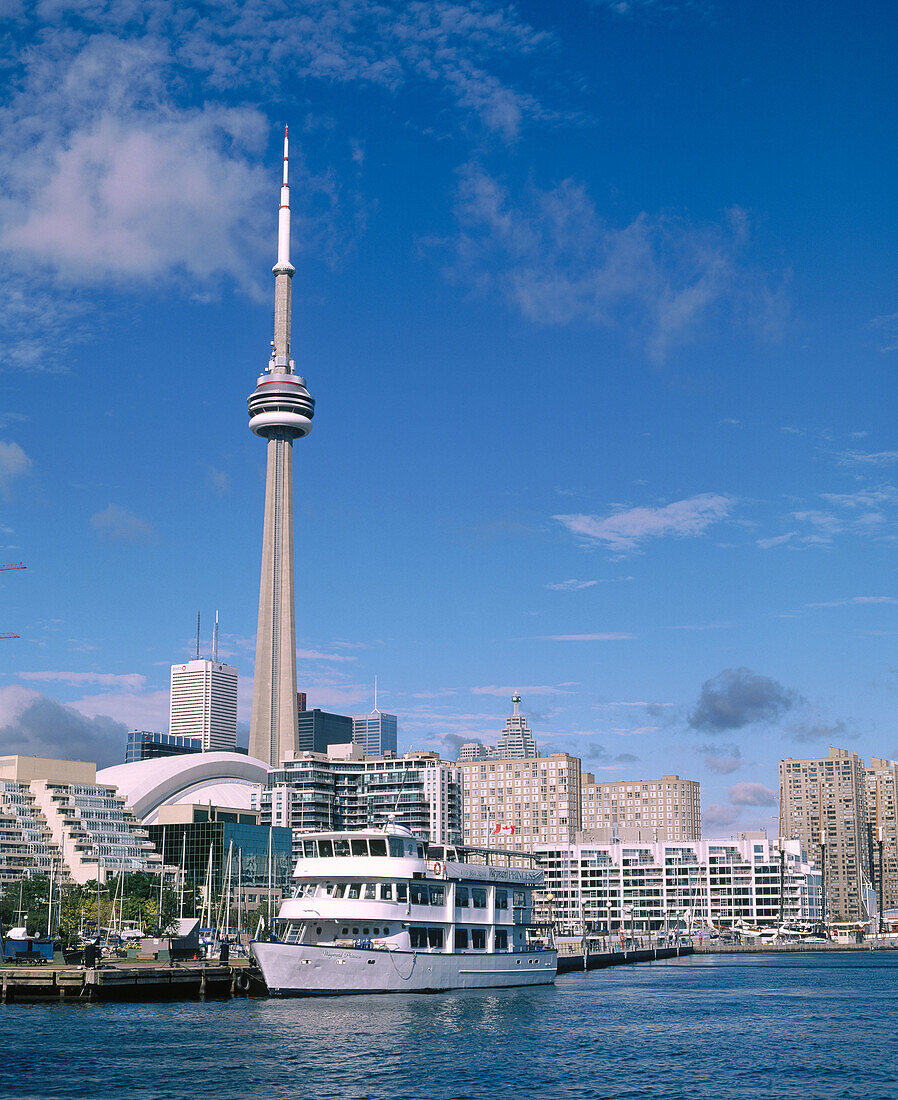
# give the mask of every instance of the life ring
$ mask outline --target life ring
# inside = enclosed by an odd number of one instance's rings
[[[443,865],[439,861],[435,861],[432,866],[432,873],[437,876],[441,876],[443,873]]]
[[[235,977],[234,981],[235,989],[241,993],[246,993],[249,991],[251,982],[249,977],[245,971],[239,971]]]

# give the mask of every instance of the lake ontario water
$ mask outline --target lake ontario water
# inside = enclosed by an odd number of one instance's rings
[[[800,1097],[805,1100],[898,1098],[898,952],[705,956],[560,976],[555,986],[507,991],[283,1000],[250,999],[146,1005],[0,1005],[0,1097],[182,1098],[351,1098],[355,1100],[493,1100],[498,1097],[569,1098],[657,1098],[681,1100]]]

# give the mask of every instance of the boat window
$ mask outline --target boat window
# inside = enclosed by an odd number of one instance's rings
[[[365,884],[364,893],[365,900],[376,900],[376,885],[372,883],[369,883]]]
[[[422,885],[412,884],[410,890],[410,900],[412,904],[419,905],[426,905],[429,903],[427,887]]]
[[[454,862],[458,860],[456,850],[451,848],[446,848],[445,860]]]
[[[526,893],[522,891],[514,891],[512,900],[514,908],[524,908],[526,905]]]
[[[391,857],[402,857],[404,853],[402,839],[390,837],[388,842],[389,844],[389,853]]]
[[[497,929],[495,932],[495,948],[497,951],[502,950],[507,950],[507,930],[503,929]]]
[[[333,841],[334,849],[334,855],[340,857],[349,856],[350,852],[349,845],[349,841],[346,839],[336,839]]]
[[[342,883],[338,883],[334,885],[333,896],[336,898],[343,898],[346,890],[346,884]]]
[[[441,906],[445,904],[445,888],[442,886],[432,886],[429,891],[430,895],[430,904],[437,906],[437,905]]]
[[[411,948],[426,948],[427,944],[427,929],[422,927],[416,927],[414,926],[409,928],[409,939]]]
[[[304,854],[306,858],[315,858],[317,855],[316,842],[312,840],[307,840],[303,842]]]
[[[349,931],[348,927],[344,927],[340,930],[342,935],[347,935]]]
[[[378,838],[371,838],[369,841],[370,856],[387,856],[387,847],[386,840]]]
[[[352,930],[352,934],[356,937],[359,933],[359,928],[357,927],[353,927]]]
[[[319,856],[323,858],[328,858],[333,856],[333,842],[330,840],[320,839],[318,843]]]
[[[396,883],[396,900],[399,902],[407,902],[407,885],[404,883]]]
[[[456,889],[455,905],[459,908],[467,908],[469,905],[469,891],[467,887],[459,886]]]
[[[467,949],[468,945],[468,931],[465,929],[455,929],[454,942],[455,949]]]
[[[370,932],[370,928],[366,926],[362,928],[362,934],[366,936],[368,936]]]
[[[486,930],[481,928],[479,929],[472,929],[471,933],[472,947],[476,950],[484,950],[486,946]]]
[[[443,849],[442,845],[432,845],[434,844],[428,846],[428,858],[435,860],[442,860],[444,857]]]
[[[322,933],[322,927],[317,925],[316,930],[316,934],[319,935]]]
[[[495,905],[496,909],[508,910],[508,894],[506,890],[496,890]]]
[[[383,929],[383,934],[386,936],[390,935],[390,931],[391,931],[389,926],[384,926]]]
[[[351,852],[353,856],[368,856],[368,843],[366,839],[354,839],[351,840]]]
[[[380,894],[381,900],[392,900],[393,894],[393,887],[392,883],[383,883],[380,888]]]
[[[425,849],[423,844],[417,844],[417,854],[419,858],[425,858]]]
[[[482,888],[475,888],[472,889],[472,904],[474,908],[486,908],[486,890]]]
[[[361,884],[357,883],[349,883],[346,896],[348,899],[356,900],[360,898]]]
[[[441,928],[427,928],[428,947],[439,949],[443,947],[444,939],[444,930]]]

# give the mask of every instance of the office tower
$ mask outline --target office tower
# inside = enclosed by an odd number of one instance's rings
[[[459,763],[463,782],[463,843],[483,847],[500,847],[529,851],[536,843],[567,842],[580,827],[580,760],[566,753],[554,753],[535,759],[486,760]]]
[[[129,763],[165,757],[202,752],[202,743],[200,737],[187,737],[168,734],[160,732],[131,730],[128,734],[125,763]]]
[[[397,716],[379,711],[376,706],[369,714],[352,716],[353,734],[353,743],[361,747],[365,757],[375,757],[397,752],[398,723]]]
[[[463,743],[458,752],[457,758],[458,762],[467,762],[488,759],[490,755],[490,751],[488,747],[477,741]]]
[[[608,826],[652,828],[658,841],[688,840],[693,841],[701,838],[700,784],[696,781],[684,780],[677,775],[668,775],[657,779],[630,781],[597,782],[591,773],[584,773],[581,784],[581,820],[583,830],[602,828]]]
[[[869,768],[865,769],[872,881],[881,899],[881,911],[898,909],[898,762],[872,757]]]
[[[307,752],[326,753],[329,746],[333,745],[353,743],[353,734],[354,720],[348,716],[333,714],[317,708],[310,711],[303,711],[298,714],[297,723],[297,737],[296,748],[298,752]]]
[[[300,712],[307,710],[307,694],[304,692],[297,692],[297,711]]]
[[[856,921],[869,919],[870,870],[866,781],[864,763],[855,752],[830,747],[828,757],[802,760],[784,759],[779,764],[780,792],[780,836],[785,839],[798,839],[823,876],[825,918],[832,921]]]
[[[505,727],[501,732],[496,749],[493,755],[497,758],[506,759],[518,759],[539,757],[539,753],[531,732],[526,723],[526,718],[520,712],[521,696],[516,692],[512,697],[513,709],[513,714],[506,718]]]
[[[237,694],[238,672],[236,668],[213,660],[201,658],[171,666],[170,734],[175,737],[200,738],[202,751],[235,751],[237,724]]]
[[[277,261],[273,269],[275,277],[274,337],[270,361],[248,401],[249,428],[268,442],[262,561],[249,753],[275,767],[294,748],[297,725],[297,697],[293,530],[293,441],[310,433],[315,406],[302,377],[295,373],[295,363],[291,355],[291,287],[294,268],[290,261],[290,216],[288,174],[288,137],[285,129],[282,185],[279,211]]]

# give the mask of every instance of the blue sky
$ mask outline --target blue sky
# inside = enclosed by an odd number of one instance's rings
[[[248,719],[260,556],[265,447],[248,431],[245,400],[268,357],[281,131],[291,125],[294,222],[294,354],[317,402],[314,433],[295,447],[299,679],[314,704],[350,712],[368,709],[376,673],[382,705],[399,714],[402,743],[451,753],[460,738],[494,739],[518,687],[541,746],[578,752],[593,773],[626,779],[673,771],[702,781],[706,831],[747,827],[775,816],[776,761],[845,745],[869,755],[895,756],[898,506],[894,387],[898,338],[894,21],[890,5],[628,2],[398,4],[360,0],[200,5],[10,1],[0,7],[5,62],[0,127],[0,371],[0,561],[27,561],[27,571],[0,573],[1,629],[22,635],[0,643],[0,749],[116,758],[125,726],[165,728],[169,663],[190,654],[196,611],[222,614],[222,652],[241,669],[241,717]]]

